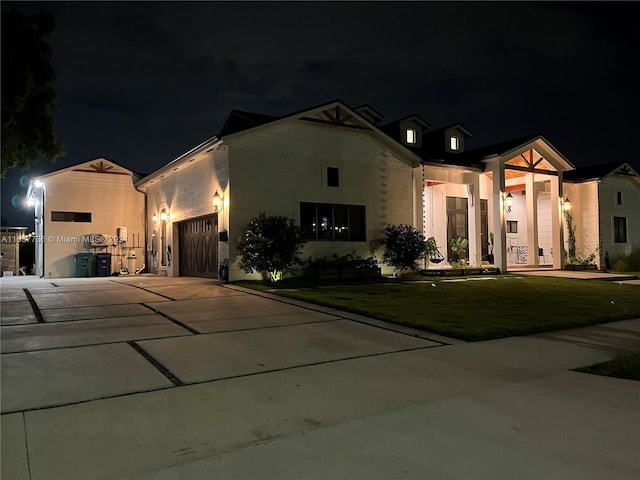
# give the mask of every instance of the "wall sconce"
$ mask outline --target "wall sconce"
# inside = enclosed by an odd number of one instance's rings
[[[158,215],[156,214],[158,213],[154,213],[152,217],[152,219],[153,223],[157,223],[159,219]]]
[[[166,223],[167,222],[169,218],[169,213],[165,210],[167,209],[162,209],[161,213],[160,214],[160,220],[164,223]]]
[[[511,213],[513,204],[513,197],[510,191],[504,196],[504,206],[507,213]]]
[[[567,195],[564,199],[562,202],[562,209],[566,212],[570,211],[572,207],[571,203]]]
[[[213,207],[213,212],[215,213],[219,213],[223,208],[223,200],[222,196],[218,193],[217,188],[214,194],[212,199]]]

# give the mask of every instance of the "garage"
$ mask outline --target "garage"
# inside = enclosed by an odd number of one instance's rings
[[[179,223],[178,227],[179,237],[179,275],[184,276],[204,277],[211,278],[217,278],[217,217],[215,214],[185,221]]]

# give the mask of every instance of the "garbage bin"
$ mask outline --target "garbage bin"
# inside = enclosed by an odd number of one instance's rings
[[[75,254],[75,277],[89,277],[93,276],[94,266],[94,255],[89,252],[81,252]]]
[[[136,264],[136,256],[135,252],[132,250],[128,253],[127,260],[127,268],[128,272],[132,275],[135,274]]]
[[[111,275],[111,253],[95,253],[95,272],[96,276],[101,277],[105,277]]]

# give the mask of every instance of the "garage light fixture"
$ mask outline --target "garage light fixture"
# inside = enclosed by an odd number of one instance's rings
[[[214,194],[212,199],[213,207],[213,212],[215,213],[219,213],[223,208],[224,203],[223,200],[222,196],[218,193],[217,188]]]

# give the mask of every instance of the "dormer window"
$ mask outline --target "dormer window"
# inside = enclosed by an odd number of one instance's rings
[[[407,129],[406,130],[406,143],[409,144],[416,144],[417,141],[416,136],[416,130],[414,129],[409,128]]]
[[[453,151],[458,151],[460,148],[460,140],[458,136],[451,136],[450,139],[450,149]]]

